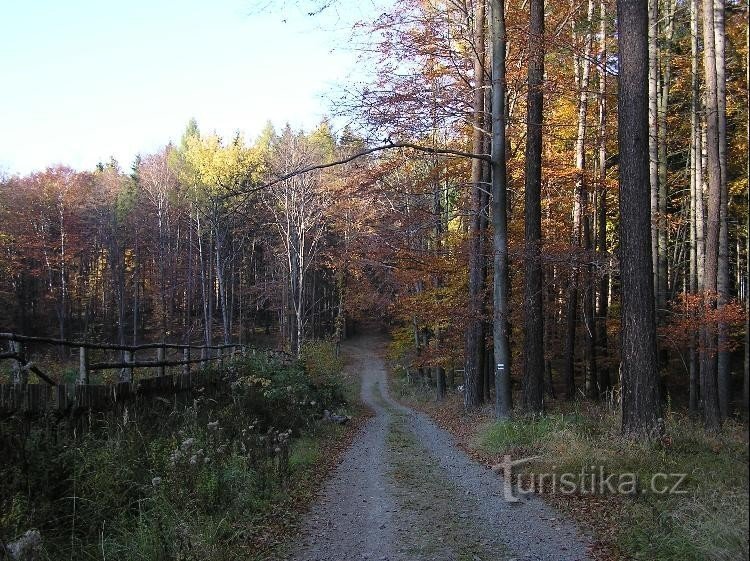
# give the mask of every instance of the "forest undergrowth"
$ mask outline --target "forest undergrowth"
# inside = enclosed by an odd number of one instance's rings
[[[230,364],[221,372],[227,381],[219,390],[199,392],[180,406],[164,398],[110,415],[92,415],[75,419],[48,418],[31,420],[13,416],[0,421],[0,538],[5,544],[33,528],[42,533],[42,559],[213,560],[262,557],[287,535],[353,429],[322,421],[325,408],[353,414],[353,401],[343,369],[330,343],[309,343],[301,361],[285,365],[262,353]]]

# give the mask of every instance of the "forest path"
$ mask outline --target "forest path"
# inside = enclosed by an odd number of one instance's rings
[[[387,561],[450,561],[529,560],[571,561],[589,559],[586,542],[572,524],[562,521],[559,514],[534,496],[524,496],[519,503],[508,503],[503,498],[503,480],[487,468],[475,462],[455,446],[450,435],[438,427],[426,416],[396,402],[389,396],[384,362],[381,356],[386,340],[376,336],[362,336],[348,342],[343,348],[351,366],[361,378],[361,398],[375,413],[347,451],[304,521],[298,542],[290,558],[295,561],[346,561],[364,559]]]

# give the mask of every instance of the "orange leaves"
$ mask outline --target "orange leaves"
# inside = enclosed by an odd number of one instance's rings
[[[707,329],[709,334],[714,335],[710,339],[715,339],[718,333],[720,324],[724,325],[729,334],[728,342],[718,349],[700,349],[714,351],[732,351],[736,349],[744,332],[745,313],[742,305],[738,300],[734,299],[720,306],[716,306],[717,296],[708,293],[688,294],[680,293],[669,305],[670,316],[665,325],[659,329],[659,336],[669,347],[678,350],[688,349],[692,345],[698,347],[698,334],[701,329]]]

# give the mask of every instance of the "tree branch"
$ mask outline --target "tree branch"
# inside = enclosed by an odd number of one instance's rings
[[[373,147],[362,151],[345,158],[332,162],[307,166],[281,176],[267,183],[245,190],[233,191],[222,196],[221,200],[229,199],[235,196],[245,195],[268,188],[299,175],[345,164],[365,156],[378,152],[393,149],[406,148],[430,154],[453,156],[480,160],[491,163],[491,157],[487,154],[478,154],[457,150],[430,147],[408,142],[393,142],[389,139],[384,145]]]

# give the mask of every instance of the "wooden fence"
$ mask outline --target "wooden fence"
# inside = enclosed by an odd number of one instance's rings
[[[211,361],[233,360],[238,353],[256,352],[245,345],[234,344],[212,345],[189,345],[154,343],[134,346],[104,343],[80,342],[49,338],[27,336],[11,333],[0,333],[0,341],[4,340],[10,342],[10,351],[0,353],[0,360],[13,360],[12,383],[0,385],[0,415],[17,412],[30,413],[52,412],[57,414],[83,410],[108,410],[120,404],[143,397],[171,396],[219,383],[216,373],[205,369]],[[79,350],[79,367],[75,384],[58,383],[27,357],[26,346],[31,343],[75,348]],[[118,382],[111,384],[90,384],[91,371],[119,369]],[[123,360],[95,363],[89,363],[89,350],[121,351]],[[134,381],[133,371],[138,368],[155,368],[159,371],[157,376]],[[36,374],[45,384],[28,384],[28,372]],[[182,359],[167,359],[167,350],[182,351]],[[150,360],[136,358],[137,353],[142,355],[145,351],[156,352],[155,358]],[[166,375],[166,367],[183,366],[180,374]],[[199,358],[191,358],[192,350],[199,351]],[[200,368],[193,372],[191,366],[200,363]]]

